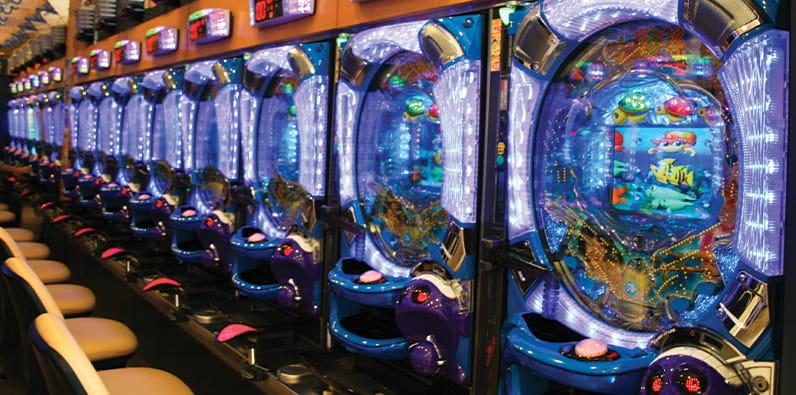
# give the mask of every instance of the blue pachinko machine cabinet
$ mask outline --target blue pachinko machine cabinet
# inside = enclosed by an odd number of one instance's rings
[[[253,53],[245,65],[241,98],[241,125],[243,146],[254,147],[243,152],[245,186],[250,189],[253,203],[247,223],[232,236],[231,242],[233,251],[232,282],[242,295],[263,299],[277,299],[282,306],[315,315],[320,313],[323,274],[321,262],[321,244],[324,233],[319,221],[321,204],[325,196],[329,99],[329,43],[313,43],[264,49]]]
[[[70,128],[70,145],[68,153],[69,158],[61,158],[68,161],[72,166],[62,168],[62,192],[63,196],[73,198],[78,196],[77,179],[80,175],[83,168],[83,156],[80,147],[80,128],[81,120],[80,113],[82,108],[87,108],[89,104],[83,105],[83,103],[88,101],[86,97],[86,88],[82,86],[74,86],[68,91],[69,101],[66,107],[66,114],[67,124]]]
[[[116,178],[119,168],[119,164],[116,157],[120,147],[122,123],[124,122],[125,106],[130,94],[130,85],[133,80],[129,77],[122,77],[109,84],[103,85],[103,95],[97,107],[97,136],[96,149],[94,153],[94,165],[90,174],[85,175],[79,180],[80,192],[80,203],[85,207],[94,209],[101,208],[101,189]]]
[[[184,159],[187,148],[182,126],[193,119],[194,115],[186,101],[190,99],[181,90],[184,68],[174,68],[167,70],[158,70],[147,73],[142,80],[143,95],[138,104],[130,103],[146,111],[147,116],[130,125],[131,131],[138,128],[138,146],[148,147],[145,154],[141,153],[140,160],[146,169],[147,177],[129,185],[129,205],[131,230],[134,235],[163,243],[171,241],[172,232],[169,218],[176,206],[183,202],[186,188],[178,186],[186,183],[184,173],[188,164]]]
[[[503,330],[503,393],[540,393],[562,386],[603,393],[770,394],[775,387],[775,301],[772,283],[782,274],[784,204],[788,33],[773,28],[767,15],[755,3],[742,1],[630,1],[552,0],[531,5],[518,17],[511,76],[509,147],[508,226],[511,254],[523,261],[508,273],[507,317]]]
[[[39,171],[40,164],[39,160],[43,157],[46,134],[43,115],[45,107],[47,103],[47,97],[44,93],[30,96],[30,110],[31,127],[29,131],[28,142],[28,155],[27,162],[31,167],[31,173],[29,177],[30,181],[38,184],[39,178]]]
[[[48,155],[44,158],[39,170],[39,182],[49,192],[55,192],[51,190],[57,184],[57,180],[60,174],[60,154],[63,143],[63,139],[65,119],[63,96],[61,91],[56,90],[47,93],[47,104],[44,109],[45,129],[46,141],[48,145],[47,150]]]
[[[343,217],[351,224],[342,231],[342,257],[328,275],[330,291],[329,327],[332,337],[350,351],[380,359],[408,359],[415,370],[424,375],[438,374],[461,384],[470,380],[472,280],[476,271],[474,253],[477,199],[480,104],[482,15],[471,15],[404,23],[367,30],[354,35],[341,54],[341,75],[336,97],[336,129],[338,148],[339,198]]]
[[[231,183],[239,180],[241,151],[240,147],[239,104],[242,60],[238,57],[195,63],[185,70],[184,83],[185,96],[193,99],[185,102],[182,110],[196,116],[183,124],[184,163],[189,167],[192,187],[186,199],[169,217],[174,230],[170,251],[181,261],[199,263],[208,268],[229,270],[231,265],[226,261],[226,267],[222,267],[220,257],[223,252],[215,249],[228,249],[229,239],[238,219],[236,203],[232,198]],[[206,249],[199,236],[217,241],[213,248]]]
[[[99,128],[100,124],[100,107],[103,101],[110,104],[113,100],[109,93],[108,84],[103,81],[91,83],[86,91],[87,99],[81,102],[79,110],[80,121],[79,144],[82,153],[81,166],[84,170],[77,179],[78,187],[78,205],[85,208],[93,208],[97,206],[97,202],[94,198],[97,194],[102,181],[100,177],[102,165],[99,165],[98,148],[99,137],[102,133]],[[107,113],[102,116],[107,117]]]
[[[116,80],[113,85],[112,90],[116,103],[118,126],[117,145],[113,154],[108,155],[107,160],[113,161],[117,170],[115,178],[111,180],[100,188],[101,204],[100,214],[103,219],[125,223],[128,219],[129,213],[127,204],[132,193],[139,191],[143,180],[148,173],[141,168],[141,155],[137,154],[139,150],[138,136],[144,134],[150,111],[144,98],[143,91],[140,85],[141,77],[123,77]]]

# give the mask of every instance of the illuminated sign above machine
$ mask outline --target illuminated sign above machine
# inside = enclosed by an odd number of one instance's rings
[[[249,0],[251,25],[260,27],[270,25],[284,23],[299,18],[312,15],[314,11],[315,0]]]
[[[90,69],[89,66],[89,62],[88,58],[83,57],[79,56],[74,56],[76,57],[71,58],[70,62],[71,68],[72,73],[78,75],[87,75]]]
[[[130,64],[137,63],[140,59],[140,42],[131,40],[120,40],[114,44],[114,59],[117,64]]]
[[[224,9],[203,9],[190,14],[189,18],[188,27],[190,41],[194,43],[205,43],[223,39],[229,37],[231,33],[231,16],[229,11]]]
[[[39,77],[41,85],[48,85],[51,83],[50,74],[47,70],[42,70],[38,72]]]
[[[93,70],[97,70],[101,71],[106,70],[110,68],[111,62],[110,52],[106,50],[100,49],[93,49],[90,53],[90,68]]]
[[[49,72],[52,82],[62,82],[63,80],[63,72],[62,68],[53,66],[49,68]]]
[[[157,26],[147,31],[145,37],[146,50],[148,54],[155,55],[162,55],[176,51],[178,47],[178,29],[173,27]]]

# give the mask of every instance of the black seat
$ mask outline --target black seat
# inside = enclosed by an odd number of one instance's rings
[[[114,369],[97,372],[61,319],[57,315],[43,314],[35,319],[30,329],[30,338],[42,371],[49,395],[128,395],[145,393],[152,395],[188,395],[193,393],[189,387],[178,378],[167,372],[161,370],[139,367]]]

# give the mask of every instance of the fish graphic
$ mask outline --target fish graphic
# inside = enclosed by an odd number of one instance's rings
[[[694,176],[694,172],[689,170],[689,166],[685,165],[674,165],[676,159],[666,158],[658,162],[657,166],[653,165],[650,165],[650,169],[652,173],[659,182],[678,186],[681,185],[686,185],[693,186]]]
[[[621,187],[617,188],[613,188],[612,195],[612,205],[616,205],[620,203],[627,203],[628,201],[627,199],[623,197],[628,191],[629,189],[627,185],[622,185]]]
[[[650,209],[663,209],[669,212],[681,210],[690,206],[695,203],[696,198],[677,191],[670,188],[656,186],[652,186],[645,191],[646,196],[652,200],[645,206]]]

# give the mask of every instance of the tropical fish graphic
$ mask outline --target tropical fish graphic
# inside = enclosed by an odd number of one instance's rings
[[[694,172],[690,170],[688,165],[674,165],[676,159],[666,158],[658,162],[657,166],[653,165],[650,165],[650,169],[652,173],[659,182],[678,186],[681,185],[686,185],[693,186],[694,176]]]
[[[668,212],[681,210],[694,204],[696,198],[682,193],[670,188],[656,186],[652,186],[645,191],[646,196],[651,199],[649,204],[646,207],[650,209],[662,209]]]
[[[612,205],[616,205],[620,203],[627,203],[628,201],[624,196],[628,191],[629,189],[627,185],[622,185],[621,187],[617,188],[613,188],[612,197]]]

